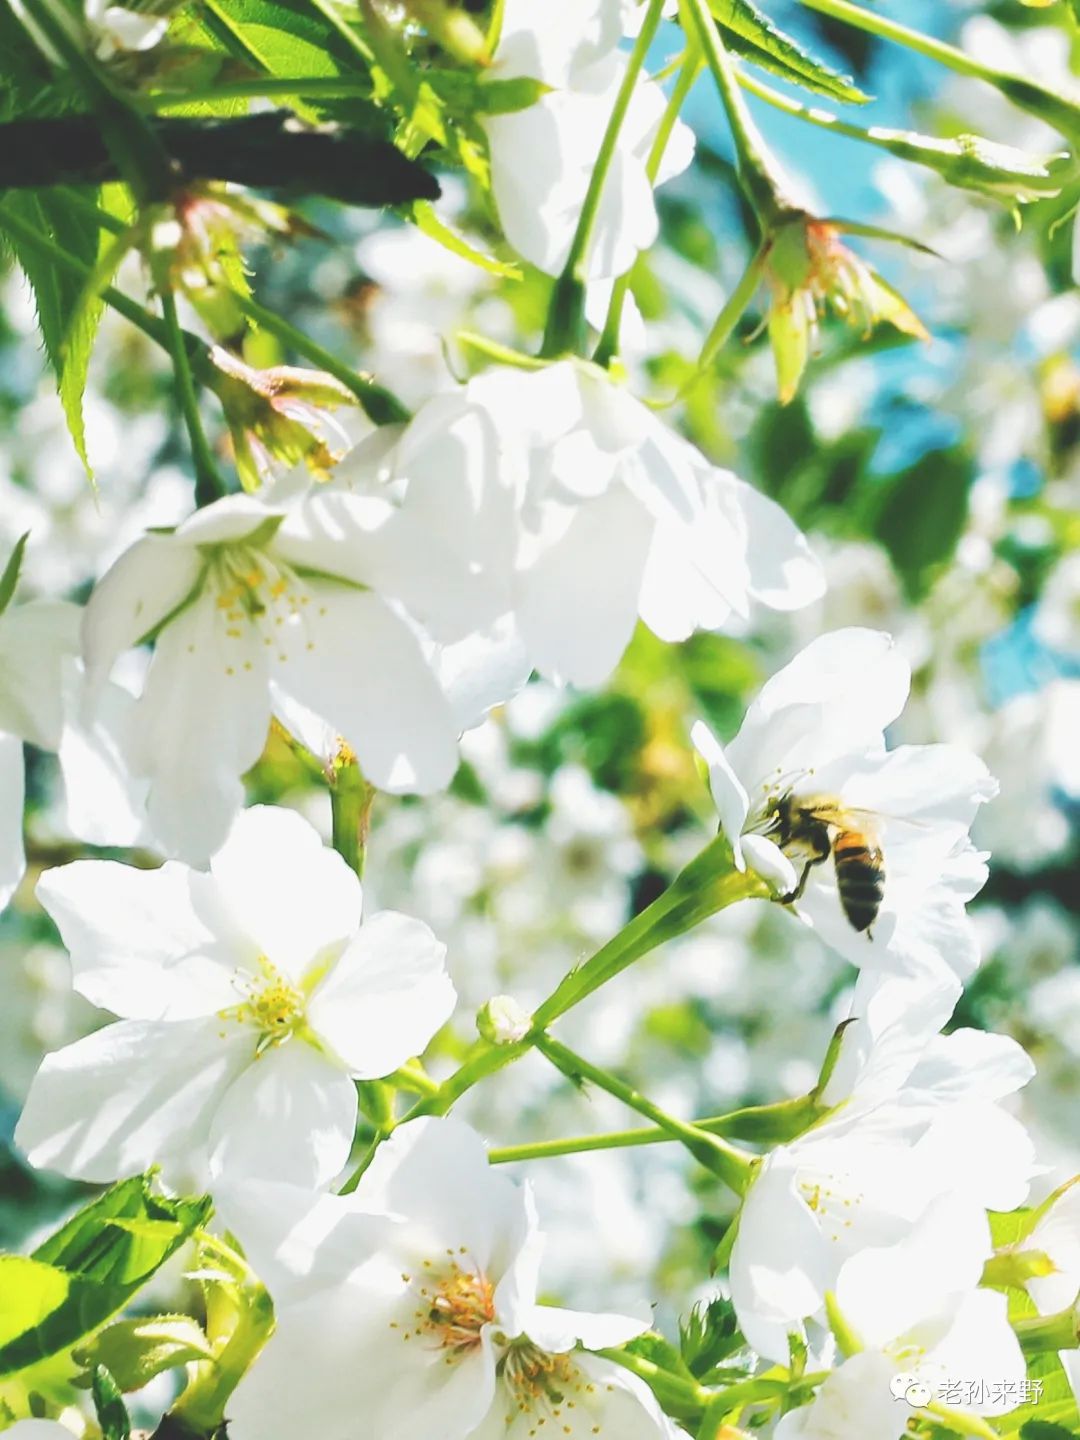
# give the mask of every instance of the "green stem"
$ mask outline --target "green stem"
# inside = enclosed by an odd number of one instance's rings
[[[869,129],[853,124],[827,110],[805,104],[776,90],[749,72],[740,72],[739,80],[744,89],[783,113],[821,129],[874,146],[898,158],[933,169],[955,184],[966,184],[985,189],[996,187],[1005,193],[1012,178],[1018,189],[1053,195],[1059,194],[1064,180],[1058,172],[1037,173],[1033,168],[1011,171],[1001,164],[988,163],[980,167],[978,148],[966,148],[961,141],[919,136],[914,132],[876,126]],[[974,137],[965,137],[971,143]]]
[[[195,474],[195,498],[197,507],[208,505],[226,495],[226,485],[216,465],[202,424],[195,383],[184,333],[180,326],[172,290],[162,287],[160,300],[173,366],[178,401],[188,432]]]
[[[60,58],[82,91],[100,127],[102,136],[109,152],[141,205],[165,199],[173,186],[172,167],[167,152],[142,115],[114,88],[90,50],[74,37],[64,20],[57,17],[49,0],[23,0],[28,15]]]
[[[693,1120],[693,1128],[729,1138],[785,1144],[802,1134],[828,1111],[808,1096],[769,1105],[746,1107],[723,1115]],[[674,1138],[668,1130],[658,1126],[539,1141],[489,1149],[489,1163],[500,1164],[551,1158],[565,1155],[620,1148],[629,1148],[669,1142]]]
[[[763,278],[770,247],[767,241],[756,251],[724,305],[704,342],[694,371],[680,388],[678,399],[686,394],[709,368],[752,302]]]
[[[671,94],[646,162],[646,173],[651,185],[655,183],[661,161],[681,109],[704,64],[699,49],[691,43],[685,53],[678,80]],[[630,271],[615,280],[602,332],[593,358],[595,364],[608,367],[619,351],[622,312],[631,286]]]
[[[671,886],[580,967],[570,972],[533,1015],[536,1028],[541,1030],[649,951],[739,900],[770,897],[769,886],[752,872],[735,870],[730,848],[723,836],[717,836],[676,877]]]
[[[423,1115],[444,1115],[459,1098],[476,1084],[499,1071],[526,1053],[533,1043],[528,1037],[522,1041],[502,1046],[488,1045],[462,1064],[454,1073],[441,1083],[436,1094],[421,1101],[407,1113],[405,1120],[413,1119]]]
[[[739,1196],[745,1193],[753,1177],[755,1158],[713,1134],[672,1116],[623,1081],[588,1061],[548,1035],[542,1033],[534,1035],[533,1044],[549,1061],[573,1082],[589,1081],[648,1118],[680,1142],[707,1168],[717,1175]]]
[[[604,188],[625,119],[650,46],[662,19],[663,0],[648,0],[648,5],[608,122],[590,178],[564,268],[552,290],[541,353],[545,357],[583,353],[585,337],[585,292],[588,279],[588,256]]]
[[[344,764],[336,765],[330,783],[330,793],[332,817],[332,846],[345,860],[358,876],[362,878],[366,854],[366,844],[371,810],[376,790],[366,779],[355,759],[349,759]]]
[[[399,399],[368,375],[351,369],[330,352],[282,317],[250,298],[234,292],[234,298],[241,311],[258,325],[277,337],[300,354],[336,378],[356,396],[366,414],[376,425],[406,422],[411,414]]]
[[[642,1356],[620,1349],[606,1349],[597,1353],[621,1366],[645,1381],[665,1409],[682,1413],[688,1410],[701,1410],[708,1404],[713,1392],[696,1382],[674,1374]]]
[[[733,139],[740,183],[765,235],[791,210],[798,208],[788,196],[785,178],[750,114],[741,90],[736,69],[725,47],[706,0],[680,0],[680,17],[684,30],[695,37],[713,77],[727,116]]]
[[[957,47],[920,32],[847,0],[802,0],[807,7],[864,31],[895,42],[943,65],[957,73],[981,80],[995,87],[1019,108],[1036,115],[1074,140],[1080,130],[1080,108],[1066,97],[1035,84],[1022,76],[983,64]]]

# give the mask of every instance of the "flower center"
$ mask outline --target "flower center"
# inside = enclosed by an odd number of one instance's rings
[[[250,645],[261,642],[270,661],[285,662],[299,650],[316,648],[313,623],[326,614],[326,606],[315,605],[304,583],[292,570],[253,545],[242,543],[215,549],[210,562],[208,585],[215,594],[216,607],[225,642],[236,642],[235,657],[226,655],[225,675],[232,676],[254,668]]]
[[[501,1363],[501,1377],[511,1405],[504,1419],[508,1429],[516,1418],[523,1416],[536,1423],[527,1431],[528,1435],[583,1433],[580,1426],[576,1429],[572,1421],[581,1418],[572,1412],[583,1411],[594,1422],[586,1427],[593,1437],[601,1434],[600,1415],[606,1396],[601,1393],[613,1390],[611,1385],[599,1385],[589,1379],[574,1362],[570,1354],[545,1352],[526,1337],[522,1337],[511,1344]],[[553,1431],[540,1430],[550,1421],[554,1422]]]
[[[484,1327],[495,1319],[494,1288],[482,1270],[465,1268],[452,1251],[448,1251],[444,1262],[425,1261],[422,1276],[403,1275],[403,1280],[412,1287],[417,1304],[411,1322],[402,1327],[395,1323],[390,1328],[403,1330],[403,1340],[414,1338],[427,1340],[446,1353],[447,1364],[468,1353],[480,1344]],[[462,1248],[457,1255],[465,1256]]]
[[[260,1034],[260,1049],[282,1043],[302,1027],[306,1019],[306,998],[263,954],[258,957],[259,977],[238,976],[238,986],[247,997],[236,1006],[221,1012],[222,1019],[233,1019],[257,1029]]]

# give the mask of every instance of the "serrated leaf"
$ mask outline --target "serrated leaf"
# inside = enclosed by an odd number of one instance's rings
[[[839,101],[864,104],[869,98],[851,79],[810,54],[804,47],[776,26],[773,21],[750,0],[709,0],[709,8],[724,34],[724,38],[730,49],[743,58],[794,84]]]
[[[41,255],[22,246],[9,235],[3,235],[31,285],[46,355],[54,372],[69,432],[89,477],[92,473],[86,450],[82,401],[93,343],[104,308],[99,295],[84,303],[84,282]],[[16,215],[92,269],[97,265],[104,234],[85,205],[76,205],[58,188],[9,192],[4,203]],[[71,316],[78,314],[77,324],[71,326]]]
[[[29,538],[29,532],[25,532],[17,541],[0,578],[0,616],[5,612],[13,597],[17,586],[26,545]]]
[[[106,1367],[99,1364],[94,1369],[91,1392],[102,1440],[129,1440],[131,1429],[130,1419],[116,1380]]]
[[[37,1248],[31,1257],[0,1257],[0,1375],[8,1374],[65,1351],[91,1333],[122,1308],[209,1215],[210,1200],[169,1200],[153,1195],[148,1178],[141,1175],[111,1188],[76,1214],[61,1229]],[[144,1220],[163,1222],[150,1234],[137,1234],[115,1223]]]
[[[85,1367],[105,1366],[121,1391],[135,1391],[164,1371],[189,1363],[213,1358],[213,1351],[201,1326],[191,1317],[184,1315],[161,1315],[114,1322],[107,1326],[88,1345],[74,1352],[76,1360]]]

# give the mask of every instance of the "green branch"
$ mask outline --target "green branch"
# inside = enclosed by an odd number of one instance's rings
[[[704,64],[699,49],[690,43],[685,52],[677,81],[670,96],[646,162],[646,174],[650,184],[655,185],[661,162],[682,107]],[[631,274],[627,273],[615,279],[602,333],[593,357],[594,363],[607,367],[619,351],[622,312],[631,286]]]
[[[1080,107],[1066,97],[1033,82],[1024,77],[980,62],[957,47],[925,34],[847,0],[802,0],[807,7],[856,28],[902,45],[965,76],[983,81],[995,87],[1014,104],[1051,125],[1075,143],[1080,135]]]
[[[591,175],[565,265],[552,290],[541,353],[546,358],[568,353],[583,354],[585,335],[584,305],[588,273],[588,257],[605,185],[616,150],[619,137],[651,44],[662,18],[663,0],[648,0],[648,6],[626,68]]]
[[[701,1164],[715,1173],[738,1195],[744,1194],[752,1180],[756,1163],[754,1157],[729,1144],[720,1137],[671,1115],[632,1087],[603,1069],[594,1065],[548,1035],[541,1033],[533,1037],[533,1045],[573,1083],[590,1082],[654,1122],[658,1127],[683,1144]]]
[[[828,1112],[828,1107],[821,1106],[810,1095],[766,1105],[745,1107],[723,1115],[697,1119],[691,1122],[695,1129],[729,1138],[772,1143],[786,1143],[800,1136]],[[489,1161],[494,1165],[620,1148],[631,1148],[669,1142],[674,1138],[668,1129],[657,1126],[546,1140],[494,1148],[489,1151]]]

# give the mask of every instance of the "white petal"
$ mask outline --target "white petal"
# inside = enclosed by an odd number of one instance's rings
[[[1080,1182],[1074,1181],[1053,1203],[1047,1213],[1034,1227],[1023,1248],[1047,1253],[1056,1268],[1056,1273],[1027,1281],[1027,1289],[1038,1310],[1044,1314],[1064,1309],[1073,1303],[1080,1289]]]
[[[1035,1066],[1023,1048],[1009,1036],[962,1028],[946,1036],[934,1036],[910,1076],[909,1084],[914,1088],[930,1091],[938,1103],[942,1104],[969,1099],[991,1101],[1013,1094],[1029,1082],[1035,1073]]]
[[[282,510],[269,507],[253,496],[242,494],[232,494],[197,510],[182,523],[175,532],[175,543],[191,548],[204,545],[214,545],[238,541],[250,536],[264,526],[268,520],[279,519],[285,514]]]
[[[75,989],[91,1003],[126,1018],[144,1020],[182,1020],[211,1015],[239,999],[229,984],[235,965],[232,956],[196,912],[191,888],[205,877],[194,876],[186,867],[171,861],[158,870],[142,870],[110,861],[78,861],[46,871],[37,884],[38,899],[57,925],[72,961]]]
[[[33,1082],[16,1131],[16,1142],[35,1167],[57,1170],[72,1178],[99,1183],[127,1176],[156,1164],[172,1174],[198,1168],[216,1105],[234,1077],[250,1062],[255,1037],[237,1026],[222,1036],[223,1022],[201,1019],[174,1023],[119,1021],[45,1058]]]
[[[743,826],[748,818],[749,798],[745,789],[728,761],[724,748],[711,730],[704,722],[698,721],[691,728],[691,740],[708,767],[710,788],[719,816],[720,826],[732,847],[736,865],[741,869],[745,868],[741,847]]]
[[[486,1149],[478,1134],[460,1120],[446,1117],[417,1119],[401,1127],[378,1150],[355,1193],[356,1203],[369,1211],[387,1211],[400,1214],[426,1227],[431,1234],[446,1237],[446,1247],[464,1246],[493,1282],[498,1282],[528,1238],[529,1214],[522,1190],[488,1165]]]
[[[464,731],[479,725],[490,710],[510,699],[524,687],[532,672],[532,666],[512,615],[507,614],[486,630],[448,646],[439,647],[434,654],[432,663],[439,682],[450,704],[459,730]]]
[[[238,1076],[221,1099],[212,1120],[209,1139],[210,1174],[234,1179],[243,1175],[268,1180],[288,1180],[299,1185],[321,1186],[331,1182],[347,1162],[356,1125],[357,1099],[354,1084],[334,1062],[296,1036],[286,1043],[266,1049]]]
[[[62,679],[64,662],[77,654],[81,612],[79,607],[64,603],[40,601],[10,609],[0,616],[0,730],[16,734],[42,748],[57,749],[63,721],[63,694]]]
[[[222,1223],[239,1238],[247,1259],[268,1288],[280,1312],[344,1284],[377,1287],[384,1280],[372,1260],[387,1260],[394,1282],[385,1293],[397,1297],[401,1291],[400,1263],[394,1268],[407,1226],[400,1218],[358,1211],[351,1198],[288,1183],[246,1179],[233,1182],[223,1177],[214,1184],[215,1211]]]
[[[591,170],[591,162],[602,137],[605,116],[593,96],[563,92],[545,95],[539,102],[519,112],[485,117],[482,122],[489,144],[492,190],[505,239],[521,255],[547,274],[558,274],[567,257]]]
[[[83,653],[91,686],[105,678],[119,654],[131,648],[192,594],[205,564],[197,551],[175,541],[172,536],[148,535],[124,552],[95,587],[84,613],[82,629]]]
[[[341,856],[324,845],[316,829],[298,813],[278,806],[255,806],[239,813],[224,845],[211,859],[210,868],[224,903],[238,928],[275,967],[298,983],[310,969],[326,962],[328,950],[335,955],[359,927],[363,895],[358,878]]]
[[[851,1018],[843,1033],[838,1060],[820,1099],[832,1106],[853,1095],[862,1103],[872,1103],[892,1097],[906,1081],[952,1013],[962,989],[958,978],[943,962],[909,975],[869,969],[861,972],[850,1007]]]
[[[737,512],[741,525],[748,568],[750,594],[761,603],[778,610],[794,610],[810,604],[824,593],[825,579],[821,565],[804,536],[783,508],[751,486],[726,472],[713,472],[716,477],[716,503],[730,514]]]
[[[312,591],[326,613],[312,619],[312,650],[300,649],[275,671],[275,687],[296,698],[337,730],[353,749],[366,776],[376,787],[394,792],[432,793],[448,784],[457,766],[456,726],[453,715],[413,632],[376,594],[318,587]]]
[[[25,871],[25,858],[23,838],[24,777],[23,740],[10,735],[0,734],[0,910],[8,904]]]
[[[421,921],[389,911],[374,915],[366,922],[311,999],[307,1015],[314,1030],[357,1078],[370,1079],[387,1075],[414,1055],[419,1055],[452,1012],[456,996],[445,967],[446,948]]]
[[[909,1235],[895,1245],[863,1250],[844,1263],[837,1281],[836,1294],[839,1310],[865,1345],[876,1348],[885,1346],[977,1285],[985,1262],[992,1252],[989,1227],[981,1207],[960,1197],[946,1194],[934,1202]]]
[[[887,634],[851,627],[819,637],[768,680],[748,710],[739,733],[728,747],[728,759],[749,790],[777,777],[792,780],[802,772],[858,750],[881,748],[883,731],[901,712],[910,686],[910,668]]]
[[[240,776],[259,759],[269,730],[270,708],[265,652],[253,631],[238,638],[227,637],[213,596],[203,596],[169,624],[158,639],[141,700],[133,765],[152,779],[148,809],[155,834],[169,850],[194,864],[202,864],[221,846],[244,796]]]
[[[508,433],[516,436],[531,449],[546,449],[582,423],[584,401],[580,366],[567,359],[531,373],[508,367],[494,367],[469,382],[466,393],[471,400],[484,406]]]
[[[64,781],[65,821],[67,831],[89,844],[130,847],[149,843],[146,803],[149,788],[146,781],[133,776],[130,769],[131,736],[138,703],[126,689],[109,681],[101,686],[91,710],[82,699],[85,683],[81,669],[72,662],[68,671],[65,707],[68,716],[60,740],[58,756]]]
[[[824,1251],[827,1245],[799,1190],[793,1155],[774,1150],[753,1184],[743,1205],[730,1262],[731,1297],[745,1337],[760,1354],[784,1364],[789,1354],[788,1334],[799,1329],[803,1318],[817,1313],[833,1276]]]
[[[889,1384],[897,1368],[896,1363],[877,1350],[867,1350],[849,1358],[824,1382],[812,1403],[783,1415],[775,1431],[775,1440],[899,1440],[908,1433],[908,1420],[912,1412],[905,1402],[894,1400]]]
[[[1010,1211],[1025,1203],[1031,1178],[1036,1172],[1034,1145],[1022,1124],[997,1106],[980,1100],[954,1104],[940,1114],[914,1148],[912,1158],[916,1168],[933,1177],[934,1183],[943,1190],[950,1189],[988,1210]]]
[[[918,1367],[920,1376],[934,1374],[942,1379],[961,1380],[972,1393],[972,1402],[965,1401],[960,1408],[984,1415],[1003,1415],[1020,1405],[1021,1386],[1028,1373],[1019,1342],[1008,1320],[1006,1294],[980,1289],[966,1295],[958,1308],[949,1332]]]
[[[587,1349],[598,1350],[622,1345],[651,1328],[651,1316],[641,1319],[614,1313],[594,1313],[577,1311],[541,1304],[533,1307],[524,1318],[523,1329],[530,1339],[542,1349],[555,1353],[568,1352],[579,1344]]]
[[[643,572],[654,523],[633,496],[618,486],[602,497],[580,504],[562,535],[544,546],[528,570],[520,577],[517,616],[522,637],[536,667],[549,676],[587,687],[601,683],[616,666],[634,631]]]

